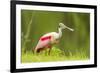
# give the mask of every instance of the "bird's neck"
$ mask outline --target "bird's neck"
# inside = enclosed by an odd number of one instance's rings
[[[61,38],[62,34],[62,29],[60,28],[58,28],[59,38]]]

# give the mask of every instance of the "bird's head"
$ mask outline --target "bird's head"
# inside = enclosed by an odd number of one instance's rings
[[[67,29],[66,28],[70,30],[70,31],[74,31],[75,30],[68,27],[62,23],[59,23],[59,28],[63,29]]]
[[[66,27],[63,23],[59,23],[59,28],[65,29]]]

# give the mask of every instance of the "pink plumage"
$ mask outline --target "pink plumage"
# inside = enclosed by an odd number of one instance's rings
[[[46,40],[51,39],[51,36],[48,36],[40,38],[41,41],[45,41]]]
[[[45,37],[41,37],[35,49],[36,52],[39,52],[44,49],[49,47],[50,49],[50,45],[48,44],[50,44],[51,36],[43,36]]]

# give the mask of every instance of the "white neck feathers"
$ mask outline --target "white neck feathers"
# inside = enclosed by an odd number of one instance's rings
[[[61,38],[62,34],[62,29],[60,28],[58,28],[59,38]]]

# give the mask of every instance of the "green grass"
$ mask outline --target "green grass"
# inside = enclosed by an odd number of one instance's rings
[[[44,51],[38,54],[34,54],[32,51],[29,51],[25,53],[22,52],[22,54],[21,59],[22,63],[26,63],[37,62],[45,62],[58,61],[62,61],[69,60],[67,61],[72,60],[88,60],[89,58],[84,51],[79,51],[81,52],[78,51],[74,52],[76,51],[73,52],[69,51],[65,53],[57,48],[53,47],[49,56],[47,53],[47,51]],[[67,53],[67,54],[66,55],[66,53]]]

